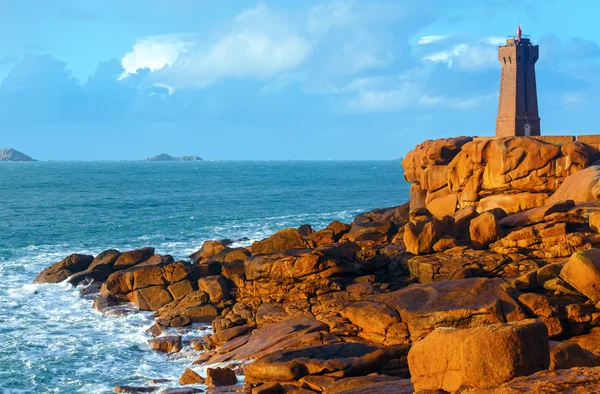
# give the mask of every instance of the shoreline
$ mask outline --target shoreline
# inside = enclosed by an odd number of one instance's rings
[[[508,390],[516,385],[533,389],[549,384],[553,387],[597,387],[600,356],[592,346],[600,337],[600,296],[588,279],[600,281],[600,204],[596,198],[582,202],[580,192],[594,188],[598,150],[576,142],[558,146],[522,136],[478,142],[465,137],[424,142],[403,159],[406,179],[412,182],[410,203],[358,214],[350,224],[335,221],[317,232],[308,225],[281,230],[245,248],[209,240],[186,261],[176,261],[169,255],[157,255],[152,247],[123,252],[110,249],[97,256],[73,255],[43,271],[35,281],[78,281],[94,279],[101,295],[93,302],[96,309],[103,311],[127,302],[154,313],[157,320],[151,330],[159,339],[150,342],[153,348],[177,354],[184,344],[177,336],[159,337],[168,328],[181,328],[197,322],[212,322],[212,334],[193,339],[193,346],[204,351],[196,366],[181,372],[181,392],[191,392],[184,383],[206,383],[210,391],[233,390],[256,393],[374,393],[387,390],[400,393],[424,390]],[[244,363],[243,368],[201,369],[215,363]],[[234,375],[245,376],[243,384]]]

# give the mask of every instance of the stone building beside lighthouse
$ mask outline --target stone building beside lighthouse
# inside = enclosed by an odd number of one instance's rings
[[[498,58],[502,66],[500,85],[498,112],[496,123],[496,136],[502,137],[511,136],[540,136],[540,121],[538,109],[535,69],[535,64],[538,59],[539,51],[538,45],[532,45],[530,39],[522,36],[522,32],[519,25],[516,37],[507,38],[506,45],[498,47]]]

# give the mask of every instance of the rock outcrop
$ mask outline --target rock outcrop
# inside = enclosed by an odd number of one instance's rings
[[[0,161],[15,161],[19,162],[28,161],[36,161],[29,156],[23,153],[11,148],[7,148],[9,149],[1,149],[0,152]]]
[[[404,158],[405,178],[411,182],[410,202],[396,207],[377,209],[357,215],[351,223],[333,222],[319,230],[307,225],[284,229],[244,247],[234,247],[231,240],[210,240],[183,262],[146,248],[129,251],[108,250],[96,256],[72,255],[46,269],[35,279],[38,283],[68,281],[73,284],[93,284],[83,290],[87,295],[99,291],[93,307],[106,313],[129,313],[134,309],[152,312],[156,321],[149,330],[151,348],[180,358],[192,354],[197,360],[181,375],[180,386],[163,390],[198,390],[194,385],[204,382],[214,391],[265,393],[402,393],[420,389],[473,392],[542,390],[566,387],[584,390],[598,381],[595,375],[600,355],[600,233],[600,201],[596,201],[594,163],[599,155],[594,147],[575,142],[559,145],[524,137],[489,139],[465,137],[424,142]],[[235,382],[244,373],[246,384]]]

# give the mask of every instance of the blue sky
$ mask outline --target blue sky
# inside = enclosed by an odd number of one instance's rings
[[[600,30],[597,25],[598,2],[587,0],[574,3],[564,0],[514,0],[298,1],[209,1],[191,0],[65,1],[0,1],[0,117],[0,147],[13,147],[37,158],[54,160],[141,159],[163,152],[175,155],[198,155],[207,159],[395,159],[423,140],[458,135],[490,135],[494,134],[500,67],[496,57],[497,45],[514,33],[518,19],[523,29],[540,47],[540,59],[536,65],[542,134],[600,134],[600,127],[594,116],[600,104]]]

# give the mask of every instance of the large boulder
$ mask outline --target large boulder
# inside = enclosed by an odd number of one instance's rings
[[[596,201],[600,198],[600,165],[594,165],[568,176],[552,196],[549,197],[546,203],[551,204],[566,200],[572,200],[578,203]]]
[[[545,218],[552,214],[566,212],[575,207],[573,200],[564,200],[555,202],[539,207],[534,208],[518,213],[509,215],[499,221],[500,226],[516,227],[535,224],[543,222]]]
[[[467,329],[436,329],[424,339],[413,344],[408,356],[408,363],[415,390],[440,390],[455,392],[462,389],[485,386],[507,382],[516,377],[529,375],[549,367],[549,341],[546,326],[537,320],[525,320],[520,322],[495,324]]]
[[[390,356],[378,347],[362,343],[339,343],[335,344],[315,346],[292,350],[276,351],[265,356],[244,367],[245,379],[247,383],[254,383],[272,381],[284,381],[297,380],[308,375],[318,375],[327,374],[338,377],[347,377],[367,374],[378,371],[382,367],[390,360]]]
[[[509,214],[521,212],[544,205],[549,195],[545,193],[538,193],[522,192],[524,193],[504,194],[498,194],[482,198],[477,206],[478,212],[483,212],[491,210],[495,208],[500,208]]]
[[[592,249],[586,250],[574,253],[561,271],[560,276],[563,279],[581,293],[593,301],[596,302],[600,301],[600,249]]]
[[[34,279],[33,283],[58,283],[63,281],[72,275],[87,269],[93,261],[94,257],[90,255],[76,254],[71,254],[61,261],[56,263],[45,269]]]
[[[464,328],[509,321],[521,320],[526,317],[521,307],[496,284],[492,280],[485,278],[468,278],[458,280],[439,282],[428,284],[414,284],[397,291],[369,296],[365,299],[370,301],[383,303],[395,310],[406,325],[413,341],[423,337],[438,327],[445,327]]]
[[[154,248],[146,247],[141,249],[124,252],[120,255],[114,263],[113,268],[117,270],[120,270],[128,268],[143,262],[147,260],[154,255]]]
[[[296,229],[292,228],[288,228],[279,231],[264,240],[254,242],[251,248],[253,254],[257,255],[278,253],[290,249],[296,249],[307,248],[310,246]]]
[[[454,138],[446,138],[434,140],[428,140],[416,146],[415,149],[409,152],[402,161],[402,165],[404,169],[404,176],[407,181],[412,182],[419,180],[423,168],[430,165],[443,164],[449,163],[460,151],[463,145],[464,145],[473,139],[470,137],[458,137]]]
[[[504,234],[499,222],[498,216],[493,211],[489,211],[483,213],[471,220],[469,228],[470,238],[472,244],[474,248],[479,249],[487,248],[488,245],[496,241],[504,236]]]
[[[348,236],[349,241],[353,242],[368,241],[372,241],[380,243],[389,241],[389,240],[397,230],[395,224],[389,220],[378,220],[374,221],[356,221],[352,223]]]

